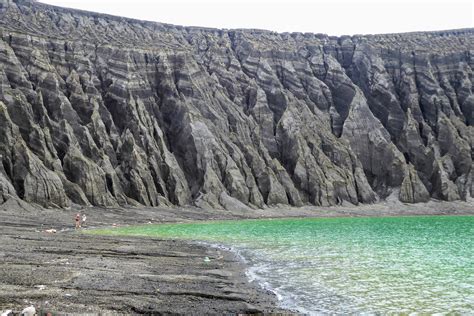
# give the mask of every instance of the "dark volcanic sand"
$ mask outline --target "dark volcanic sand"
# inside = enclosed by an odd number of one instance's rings
[[[249,284],[245,275],[245,267],[232,253],[180,241],[166,241],[148,238],[124,238],[89,235],[74,232],[72,228],[74,211],[50,210],[39,212],[18,211],[13,213],[0,210],[0,311],[8,309],[19,311],[32,304],[38,309],[55,313],[95,313],[99,312],[177,314],[216,314],[270,312],[279,312],[275,296],[260,289],[257,284]],[[120,215],[123,210],[112,210],[88,209],[88,219],[96,225],[143,222],[148,219],[145,212],[134,217]],[[59,229],[57,234],[48,234],[43,231],[50,228]],[[203,261],[206,256],[210,258],[210,262]],[[60,232],[63,227],[70,230]],[[103,216],[106,212],[111,217]]]
[[[319,208],[312,207],[295,209],[289,208],[258,210],[247,213],[223,211],[207,211],[199,209],[109,209],[73,207],[67,210],[45,210],[10,200],[0,207],[0,311],[10,309],[18,311],[32,304],[42,311],[57,313],[86,313],[111,312],[120,313],[193,314],[197,315],[210,314],[254,313],[258,312],[281,313],[274,295],[261,289],[258,285],[247,281],[244,266],[235,255],[229,252],[183,241],[169,241],[147,238],[113,237],[80,234],[73,230],[75,212],[85,211],[90,225],[96,227],[118,225],[217,219],[258,218],[262,217],[361,216],[440,214],[474,214],[473,202],[455,203],[435,203],[408,205],[389,203],[357,207]],[[52,228],[57,229],[59,233],[49,234],[43,231]],[[205,262],[204,257],[209,257],[211,262]]]

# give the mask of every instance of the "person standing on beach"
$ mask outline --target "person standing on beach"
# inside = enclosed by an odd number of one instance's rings
[[[82,216],[82,220],[81,227],[85,226],[86,221],[87,217],[86,214],[83,214]]]
[[[79,213],[77,213],[75,219],[75,229],[77,229],[81,228],[81,214]]]

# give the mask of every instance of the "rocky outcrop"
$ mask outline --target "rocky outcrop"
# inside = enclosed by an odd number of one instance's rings
[[[0,0],[0,203],[11,197],[47,206],[65,207],[71,203],[106,206],[131,205],[194,205],[213,208],[248,209],[283,204],[298,206],[373,203],[396,192],[402,202],[415,203],[434,198],[450,201],[473,196],[474,95],[473,91],[474,29],[441,32],[332,37],[320,34],[284,33],[256,30],[221,30],[160,24],[50,6],[29,0]]]
[[[20,136],[18,128],[12,122],[4,104],[0,101],[0,119],[3,125],[0,131],[0,138],[3,144],[2,149],[2,167],[0,170],[0,180],[2,200],[7,200],[6,195],[17,196],[28,202],[38,203],[47,206],[63,207],[69,205],[69,200],[66,195],[61,181],[58,175],[54,172],[46,167],[40,159],[35,155],[31,151],[26,145],[24,140]]]
[[[0,204],[4,203],[6,201],[10,198],[13,197],[17,197],[16,192],[16,191],[13,186],[10,182],[6,173],[3,167],[4,166],[0,166]]]
[[[399,197],[400,201],[409,203],[426,202],[430,199],[429,193],[424,185],[420,179],[414,167],[410,164],[408,168],[400,188]]]

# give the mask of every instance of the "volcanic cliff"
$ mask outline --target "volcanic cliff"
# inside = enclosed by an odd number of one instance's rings
[[[432,198],[450,201],[474,197],[473,175],[474,119],[474,29],[396,34],[335,37],[308,33],[278,33],[260,30],[225,30],[167,25],[50,6],[29,0],[0,0],[0,200],[0,204],[11,197],[50,207],[65,207],[73,203],[102,206],[133,205],[192,205],[215,208],[244,209],[281,204],[297,206],[310,204],[326,206],[344,203],[372,203],[391,196],[410,203],[426,201]]]

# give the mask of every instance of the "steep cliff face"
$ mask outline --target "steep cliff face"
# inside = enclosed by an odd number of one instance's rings
[[[474,60],[474,29],[441,32],[343,37],[304,33],[281,34],[257,30],[222,30],[166,25],[60,8],[25,0],[0,0],[0,202],[12,196],[47,206],[67,206],[72,202],[88,205],[194,205],[213,208],[243,209],[277,204],[304,205],[335,205],[345,201],[371,203],[395,193],[401,201],[413,203],[435,198],[450,201],[474,196],[473,174],[474,118],[473,72]]]

